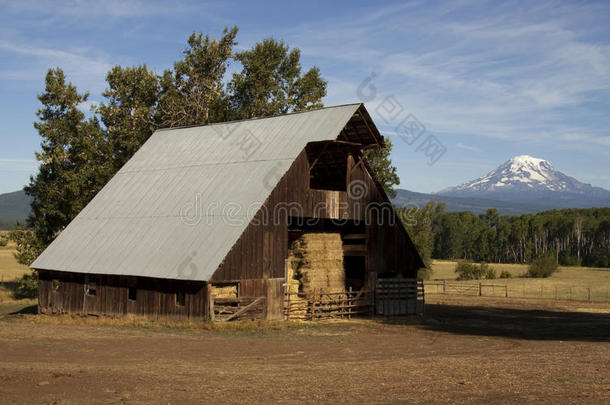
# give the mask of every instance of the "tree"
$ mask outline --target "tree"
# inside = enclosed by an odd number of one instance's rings
[[[183,51],[184,59],[175,63],[173,70],[166,70],[160,78],[161,91],[159,101],[159,106],[156,119],[158,127],[171,127],[191,125],[199,125],[211,122],[223,121],[227,119],[229,111],[228,101],[225,95],[222,81],[231,58],[233,48],[237,43],[235,39],[238,31],[237,26],[231,29],[225,28],[222,37],[218,40],[212,39],[207,35],[193,33],[188,40],[188,47]]]
[[[154,132],[155,126],[154,120],[159,94],[159,81],[157,76],[147,69],[146,65],[134,67],[126,67],[114,66],[106,76],[108,87],[102,94],[108,101],[100,105],[97,110],[106,129],[112,156],[112,174],[120,169],[150,136]]]
[[[35,154],[40,164],[38,175],[30,177],[30,183],[25,188],[26,193],[33,197],[28,224],[34,231],[40,246],[46,246],[78,213],[88,203],[107,180],[108,158],[107,143],[96,117],[86,120],[83,112],[77,107],[88,99],[88,93],[80,94],[72,84],[66,84],[64,72],[58,68],[49,70],[46,76],[45,92],[38,96],[43,106],[37,113],[39,120],[34,125],[43,139],[41,145],[42,152]]]
[[[270,38],[254,45],[252,49],[235,54],[235,58],[242,66],[242,71],[234,73],[231,81],[228,85],[229,97],[233,118],[240,119],[262,117],[322,107],[322,99],[326,94],[327,82],[321,77],[319,69],[314,66],[301,76],[300,49],[294,49],[289,51],[289,47],[281,41]]]
[[[434,202],[430,201],[422,208],[416,210],[415,216],[411,215],[414,208],[409,208],[405,207],[397,209],[397,213],[407,231],[426,267],[430,268],[434,238],[432,230],[432,218],[434,214]]]
[[[388,195],[393,198],[397,196],[394,187],[401,182],[396,172],[396,168],[392,164],[390,157],[392,146],[391,141],[389,137],[384,137],[385,146],[383,147],[372,150],[367,157],[367,162],[370,168],[371,168],[376,179],[382,186]]]

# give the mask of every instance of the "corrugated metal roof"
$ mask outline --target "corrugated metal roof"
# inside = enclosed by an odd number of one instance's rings
[[[156,131],[140,149],[36,260],[31,268],[99,274],[126,275],[204,281],[209,279],[267,197],[307,143],[335,139],[362,104],[351,104],[267,118],[201,126]]]

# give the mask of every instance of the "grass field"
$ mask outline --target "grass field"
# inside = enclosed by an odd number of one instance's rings
[[[20,279],[24,274],[32,272],[27,266],[19,264],[14,257],[15,247],[12,241],[5,247],[0,247],[0,314],[15,311],[27,306],[33,305],[36,301],[27,299],[19,300],[14,299],[12,291],[16,280]],[[5,231],[0,231],[1,235]]]
[[[560,266],[558,271],[548,278],[525,278],[519,277],[527,272],[528,266],[519,264],[490,264],[496,271],[498,275],[504,270],[512,274],[514,278],[506,279],[480,280],[472,280],[462,281],[465,283],[501,286],[506,285],[510,296],[550,298],[584,300],[588,300],[590,294],[592,300],[607,301],[610,296],[610,269],[606,268],[576,267],[568,267]],[[456,280],[457,276],[455,270],[457,263],[453,261],[445,261],[435,260],[432,265],[433,273],[430,280]],[[487,287],[486,293],[492,295],[502,295],[506,291],[502,288],[498,288],[494,293]],[[426,288],[426,293],[435,293],[435,282],[430,282]]]

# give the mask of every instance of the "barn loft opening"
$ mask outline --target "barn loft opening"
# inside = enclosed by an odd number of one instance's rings
[[[306,150],[309,163],[309,188],[314,189],[340,191],[346,191],[348,150],[341,144],[331,141],[314,142],[307,145]]]

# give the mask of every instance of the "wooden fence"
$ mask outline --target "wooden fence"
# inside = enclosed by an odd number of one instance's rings
[[[350,318],[356,315],[371,314],[372,306],[372,293],[368,290],[362,289],[358,291],[352,291],[351,288],[345,292],[324,292],[322,289],[308,294],[286,292],[284,302],[284,319],[289,320],[310,320],[330,318]]]
[[[570,286],[556,285],[546,286],[542,284],[532,285],[525,283],[509,283],[503,284],[495,283],[437,280],[425,282],[426,291],[430,294],[436,294],[459,295],[516,298],[532,298],[577,301],[598,302],[610,302],[610,286],[591,287],[585,286]]]
[[[424,285],[422,279],[379,278],[377,281],[375,296],[376,304],[376,314],[381,315],[390,316],[423,313],[425,304],[424,289]]]

